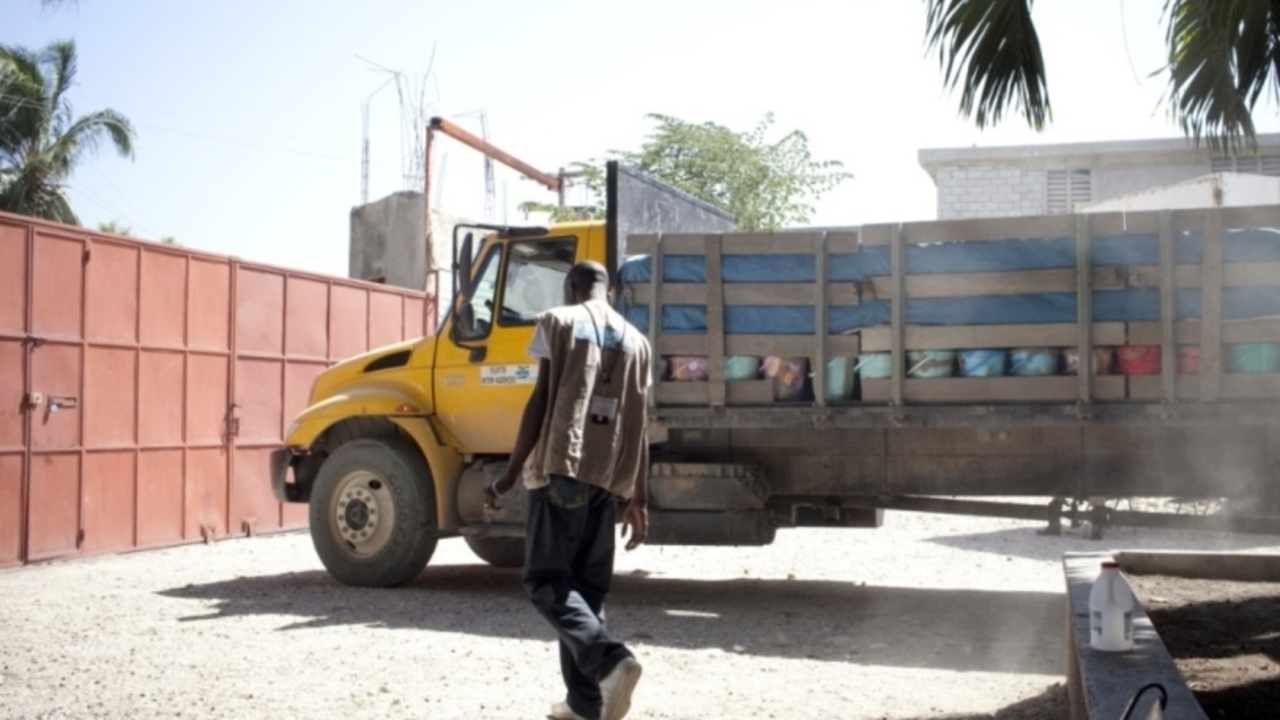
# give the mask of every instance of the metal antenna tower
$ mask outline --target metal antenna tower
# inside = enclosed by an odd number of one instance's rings
[[[395,82],[400,108],[401,162],[405,190],[422,187],[426,173],[423,163],[425,154],[424,139],[425,131],[430,114],[429,110],[439,99],[438,85],[434,97],[429,102],[426,95],[428,82],[435,83],[433,68],[436,47],[434,43],[426,72],[413,80],[407,79],[404,73],[389,68],[361,56],[355,56],[373,70],[388,74],[389,78],[366,98],[363,107],[364,133],[362,159],[362,202],[368,202],[369,146],[369,106],[374,95],[389,84]]]
[[[483,157],[485,177],[485,197],[483,214],[485,222],[496,222],[496,205],[497,201],[494,159],[485,153]],[[483,110],[477,110],[461,114],[456,117],[479,116],[481,137],[485,142],[489,142],[489,132],[487,122],[487,112]]]

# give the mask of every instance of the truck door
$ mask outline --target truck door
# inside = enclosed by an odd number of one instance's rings
[[[450,337],[440,344],[434,380],[437,416],[467,453],[504,453],[511,452],[523,409],[536,380],[537,362],[526,354],[538,313],[563,303],[563,284],[566,273],[586,250],[586,243],[573,233],[533,239],[513,239],[489,244],[478,260],[468,307],[454,314],[447,328]]]

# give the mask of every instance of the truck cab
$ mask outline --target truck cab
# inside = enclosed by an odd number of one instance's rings
[[[453,232],[453,299],[437,335],[374,350],[331,367],[319,375],[311,390],[308,407],[290,423],[283,447],[270,456],[273,493],[281,502],[308,503],[310,533],[325,568],[343,583],[360,586],[390,586],[411,580],[426,565],[439,538],[462,535],[479,557],[495,565],[518,566],[523,558],[523,489],[518,488],[501,510],[486,513],[482,508],[482,489],[493,475],[501,472],[515,441],[521,414],[536,379],[537,363],[526,354],[538,314],[563,302],[563,277],[576,262],[593,259],[616,271],[622,255],[620,244],[628,231],[661,231],[676,223],[691,230],[721,230],[733,227],[728,215],[611,161],[607,167],[607,220],[541,227],[459,226]]]

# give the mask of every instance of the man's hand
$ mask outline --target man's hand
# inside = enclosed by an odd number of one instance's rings
[[[507,493],[514,487],[519,468],[513,470],[510,464],[502,475],[490,482],[484,489],[484,510],[491,511],[501,509],[497,501],[500,496]]]
[[[627,538],[629,531],[630,535],[625,547],[628,551],[633,550],[644,542],[647,536],[648,523],[647,502],[632,497],[624,512],[621,532],[622,538]]]

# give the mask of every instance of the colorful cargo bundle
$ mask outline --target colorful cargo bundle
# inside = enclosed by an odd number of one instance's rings
[[[708,390],[660,386],[658,402],[748,404],[774,401],[904,403],[999,401],[1069,402],[1280,397],[1280,339],[1280,231],[1254,209],[1228,209],[1217,226],[1193,212],[1020,218],[865,226],[858,231],[777,233],[770,235],[688,235],[635,237],[631,249],[645,254],[622,265],[622,312],[657,341],[657,352],[672,359],[700,355],[717,372],[687,372],[672,365],[671,382],[707,382]],[[660,263],[662,282],[652,283],[654,263]],[[1081,353],[1091,356],[1087,373],[1081,374]],[[652,313],[662,327],[649,330]]]

